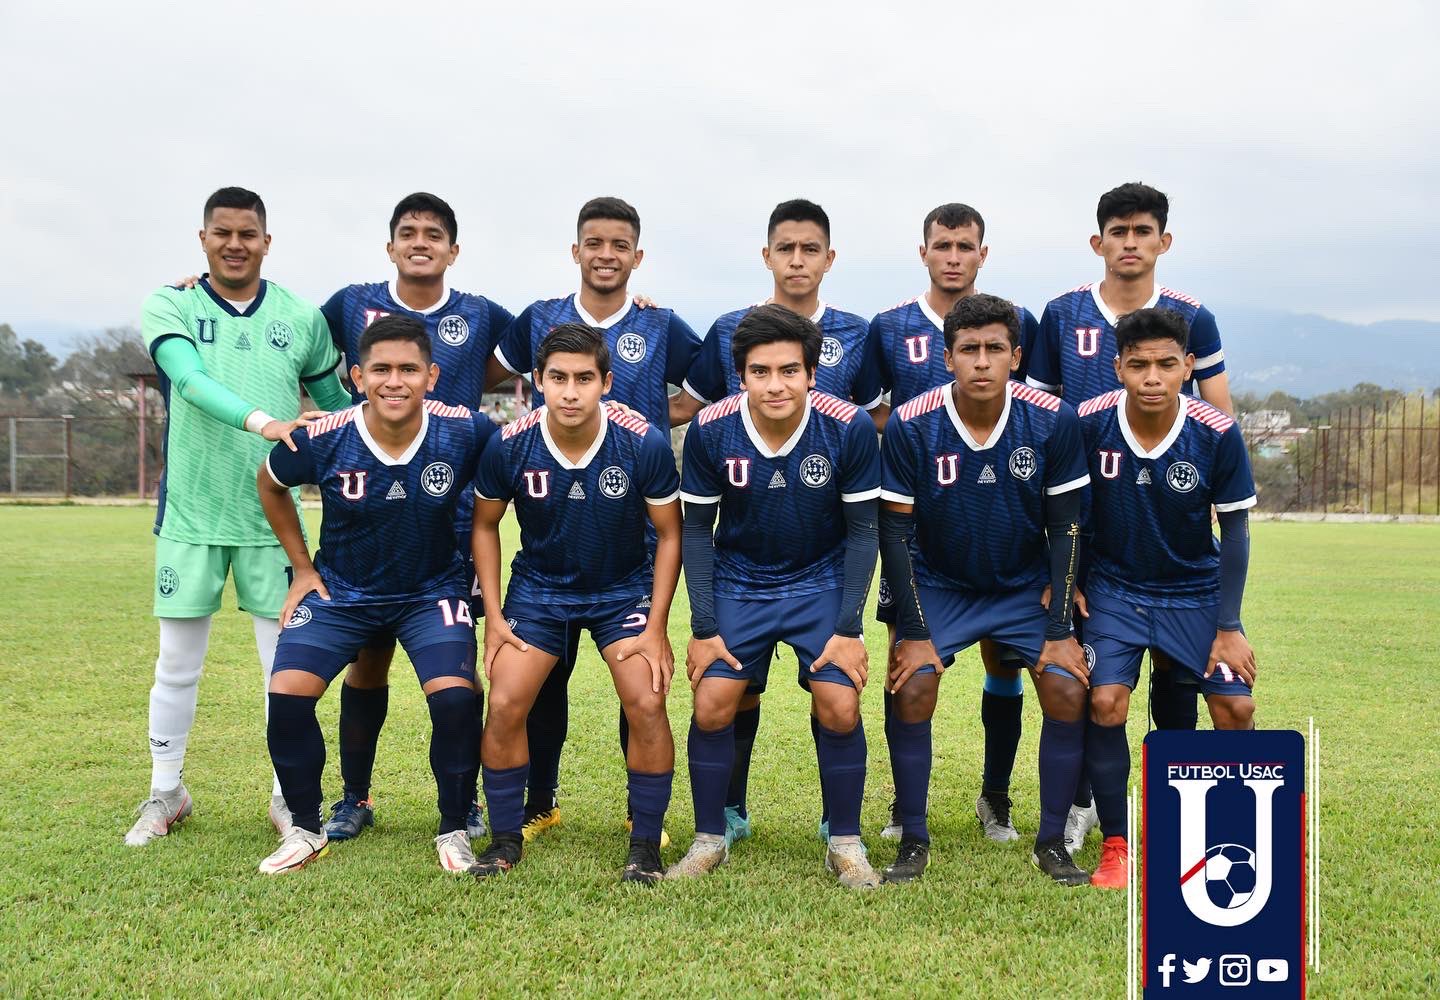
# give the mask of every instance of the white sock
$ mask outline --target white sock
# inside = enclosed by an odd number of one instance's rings
[[[149,736],[152,759],[152,789],[170,791],[180,786],[188,735],[194,722],[199,682],[208,645],[211,618],[159,618],[159,649],[150,699]]]
[[[252,614],[255,638],[263,676],[262,698],[265,710],[265,716],[268,723],[268,693],[279,636],[279,624],[277,619],[272,619]],[[279,779],[272,771],[272,797],[282,795]]]

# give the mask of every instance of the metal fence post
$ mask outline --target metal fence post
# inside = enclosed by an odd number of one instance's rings
[[[10,492],[12,496],[18,494],[17,467],[17,454],[18,450],[17,433],[17,422],[15,417],[8,417],[9,445],[9,464]]]
[[[71,498],[72,482],[72,468],[71,464],[72,448],[72,429],[73,415],[62,415],[64,431],[63,451],[64,457],[64,495],[67,500]]]

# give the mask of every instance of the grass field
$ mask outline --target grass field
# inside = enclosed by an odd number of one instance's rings
[[[599,658],[588,645],[572,685],[571,739],[562,770],[564,824],[535,845],[512,875],[485,885],[439,871],[431,844],[435,819],[423,698],[399,663],[376,771],[377,828],[294,877],[262,879],[254,866],[275,844],[264,814],[270,788],[250,620],[230,609],[217,616],[186,772],[196,814],[173,835],[139,851],[120,843],[149,780],[145,713],[157,638],[149,612],[153,560],[147,508],[0,508],[0,705],[0,899],[0,995],[325,995],[359,992],[465,996],[559,992],[640,996],[891,995],[1116,997],[1124,994],[1124,894],[1052,889],[1027,864],[1038,809],[1034,754],[1040,713],[1031,693],[1013,791],[1022,843],[1001,848],[982,840],[971,812],[980,770],[979,662],[971,651],[949,675],[937,720],[932,812],[934,864],[922,883],[859,895],[838,888],[824,872],[814,832],[818,803],[815,761],[800,690],[778,681],[768,694],[750,791],[756,833],[714,878],[642,891],[615,884],[624,853],[623,772],[616,744],[616,703]],[[1246,619],[1261,665],[1259,725],[1303,730],[1312,714],[1323,732],[1322,970],[1311,978],[1311,996],[1437,995],[1440,924],[1440,651],[1440,525],[1256,524]],[[874,859],[888,862],[893,847],[875,837],[891,796],[877,683],[864,693],[871,757],[863,820]],[[683,752],[690,703],[682,685],[670,700],[680,756],[669,826],[676,858],[693,832]],[[328,740],[327,796],[339,792],[332,694],[320,706]],[[681,658],[687,618],[682,595],[670,630]],[[1136,777],[1143,722],[1131,722]],[[870,627],[871,663],[880,656],[882,632]],[[1095,840],[1079,860],[1094,863]]]

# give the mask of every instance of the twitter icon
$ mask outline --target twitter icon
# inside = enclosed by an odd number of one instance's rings
[[[1193,963],[1182,959],[1184,982],[1192,984],[1201,982],[1208,976],[1212,963],[1212,958],[1204,957]]]

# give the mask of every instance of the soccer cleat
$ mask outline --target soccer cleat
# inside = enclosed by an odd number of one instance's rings
[[[662,827],[659,844],[662,850],[670,847],[671,841],[668,832]],[[633,817],[627,814],[624,826],[627,833],[633,833]]]
[[[831,836],[827,843],[825,864],[827,869],[835,873],[843,886],[854,889],[874,889],[880,885],[881,879],[870,864],[864,845],[858,835]]]
[[[293,824],[283,837],[279,846],[274,852],[259,863],[258,869],[261,874],[277,875],[297,871],[318,858],[325,856],[328,852],[328,838],[324,832],[314,833]]]
[[[1060,837],[1043,844],[1036,844],[1031,860],[1034,866],[1054,881],[1065,886],[1079,886],[1090,882],[1090,874],[1077,866]]]
[[[884,869],[882,875],[884,881],[888,883],[901,883],[918,879],[929,866],[929,842],[913,836],[904,836],[901,841],[895,862]]]
[[[561,812],[557,801],[553,799],[548,807],[539,808],[526,805],[524,814],[525,818],[522,827],[522,835],[525,842],[529,842],[533,840],[545,831],[561,824]]]
[[[524,840],[522,836],[511,834],[497,834],[492,835],[491,844],[479,857],[469,869],[469,873],[478,879],[505,874],[515,866],[521,859]]]
[[[741,815],[737,808],[730,806],[725,806],[725,813],[726,828],[725,837],[727,847],[733,846],[737,842],[748,838],[752,836],[751,824],[748,815]]]
[[[629,855],[620,877],[621,882],[635,883],[649,886],[654,884],[664,877],[664,870],[658,842],[632,838],[630,842]]]
[[[889,823],[881,830],[880,835],[882,839],[893,840],[901,840],[903,835],[903,826],[899,809],[898,800],[892,800],[890,808],[890,816]],[[828,840],[828,827],[826,840]]]
[[[464,873],[470,871],[476,863],[476,858],[471,847],[468,831],[461,829],[437,836],[435,842],[441,868],[446,871],[454,873]]]
[[[127,846],[143,846],[156,838],[166,836],[172,828],[180,823],[191,814],[193,806],[191,798],[182,784],[173,790],[163,792],[152,788],[150,798],[142,802],[138,810],[138,818],[126,835],[124,841]]]
[[[999,843],[1011,842],[1019,839],[1019,835],[1011,820],[1011,799],[1003,793],[982,791],[976,801],[975,812],[987,839]]]
[[[1129,849],[1125,837],[1119,835],[1105,838],[1102,842],[1100,860],[1089,882],[1098,888],[1115,889],[1125,889],[1128,884],[1128,871]]]
[[[293,817],[282,795],[272,795],[268,812],[268,816],[278,835],[283,838],[288,831],[293,825]]]
[[[346,792],[341,800],[331,806],[331,817],[325,828],[325,833],[330,840],[337,841],[352,839],[362,833],[365,827],[373,825],[374,821],[373,799],[360,799],[350,792]]]
[[[466,831],[469,837],[473,841],[481,840],[487,836],[488,830],[482,806],[478,802],[472,802],[466,817]]]
[[[690,849],[682,859],[669,867],[665,873],[665,878],[674,879],[696,877],[710,873],[728,860],[729,848],[725,836],[719,835],[697,833]]]
[[[1066,850],[1074,857],[1083,849],[1085,841],[1090,831],[1098,826],[1098,813],[1093,801],[1084,807],[1072,805],[1069,811],[1066,822],[1064,836]]]

